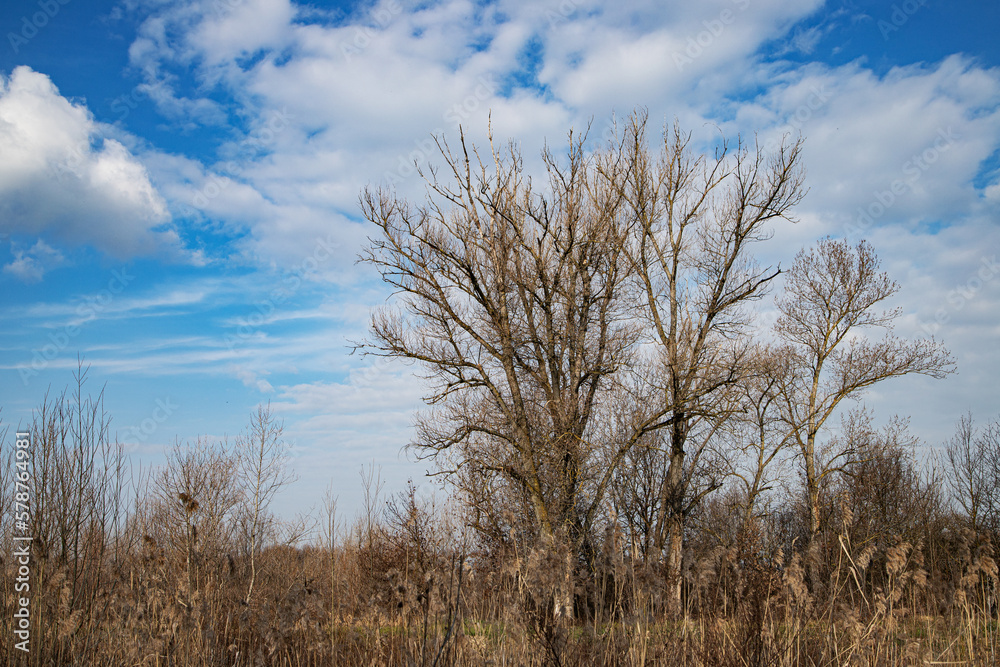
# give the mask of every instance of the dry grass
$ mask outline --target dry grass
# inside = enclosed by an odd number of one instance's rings
[[[826,500],[827,526],[811,549],[803,549],[792,517],[803,513],[793,497],[756,523],[715,508],[693,522],[684,556],[682,609],[675,608],[662,562],[644,559],[612,514],[588,551],[522,539],[482,541],[468,526],[467,507],[436,507],[412,488],[382,503],[378,478],[366,477],[367,514],[338,530],[331,502],[323,539],[307,545],[275,520],[266,548],[257,549],[239,529],[245,497],[234,495],[233,467],[223,448],[202,443],[174,453],[169,470],[134,478],[120,447],[108,441],[98,403],[61,399],[42,408],[34,435],[31,591],[31,654],[13,650],[13,614],[16,606],[11,507],[0,510],[0,634],[0,665],[63,666],[68,665],[165,666],[476,665],[697,665],[701,666],[1000,665],[997,556],[990,533],[973,531],[966,519],[928,501],[920,514],[907,499],[934,496],[909,477],[914,492],[889,502],[881,519],[870,511],[873,484],[844,488]],[[71,431],[82,412],[90,416],[89,436]],[[0,473],[0,491],[10,498],[11,479]]]
[[[554,618],[550,604],[564,555],[554,551],[500,555],[469,551],[447,516],[424,515],[415,504],[392,522],[387,517],[355,524],[336,547],[271,547],[260,555],[258,593],[248,605],[244,598],[250,571],[248,559],[197,548],[195,573],[189,580],[186,552],[166,547],[147,534],[116,559],[93,562],[84,579],[103,582],[92,600],[73,593],[69,563],[36,553],[31,665],[600,665],[990,665],[998,662],[997,569],[990,543],[968,532],[951,535],[949,571],[926,571],[926,545],[899,541],[884,551],[854,547],[847,536],[832,531],[825,538],[836,547],[823,567],[824,591],[810,591],[803,553],[769,563],[726,548],[703,556],[686,569],[684,612],[673,617],[661,602],[666,585],[655,570],[621,552],[611,553],[591,574],[575,573],[576,619]],[[2,633],[11,638],[13,564],[4,560]],[[8,641],[2,649],[3,664],[20,664]]]

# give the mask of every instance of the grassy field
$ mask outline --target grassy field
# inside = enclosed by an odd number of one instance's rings
[[[581,567],[574,572],[574,617],[553,618],[554,579],[539,554],[508,554],[505,558],[465,550],[435,526],[435,539],[421,540],[384,522],[359,522],[333,546],[271,547],[259,554],[257,590],[247,602],[248,559],[200,546],[193,550],[190,579],[188,555],[151,536],[137,520],[121,543],[101,545],[99,535],[86,535],[77,562],[35,551],[32,567],[30,655],[12,648],[16,563],[4,558],[3,664],[45,665],[845,665],[993,665],[1000,659],[996,598],[997,570],[989,543],[966,532],[939,546],[952,556],[945,568],[927,570],[931,546],[901,542],[885,551],[852,547],[845,534],[827,533],[827,549],[813,566],[822,570],[821,584],[811,586],[802,554],[778,559],[753,558],[722,547],[685,567],[682,609],[670,609],[667,583],[655,570],[617,551],[590,572]]]

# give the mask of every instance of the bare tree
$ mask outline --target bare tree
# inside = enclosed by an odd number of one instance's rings
[[[123,447],[110,433],[111,416],[105,411],[103,389],[94,397],[85,391],[89,367],[80,359],[74,375],[74,386],[52,399],[47,392],[32,418],[30,467],[32,548],[37,566],[34,572],[41,589],[49,585],[53,578],[65,575],[66,599],[58,606],[48,606],[41,597],[34,599],[36,618],[42,636],[55,630],[57,621],[66,621],[66,627],[74,627],[94,617],[109,571],[103,565],[110,550],[115,563],[122,553],[124,525],[128,520],[128,512],[124,503],[129,465]]]
[[[269,405],[259,406],[252,415],[246,431],[236,438],[236,457],[244,493],[242,514],[239,521],[250,564],[250,578],[245,599],[246,604],[250,602],[256,581],[260,553],[263,549],[265,539],[274,529],[274,520],[267,510],[275,494],[283,487],[293,482],[296,478],[286,467],[287,445],[282,438],[283,424],[276,421]]]
[[[907,420],[893,416],[881,430],[872,426],[870,412],[856,412],[855,424],[842,436],[856,441],[850,446],[860,454],[843,469],[843,474],[838,475],[836,490],[852,511],[844,519],[851,543],[857,549],[871,546],[883,553],[901,538],[912,543],[921,538],[938,513],[940,502],[936,477],[932,475],[926,479],[918,466],[914,452],[919,440],[909,432]]]
[[[731,475],[737,480],[742,526],[748,529],[759,517],[761,497],[773,488],[780,478],[780,469],[785,462],[783,455],[792,443],[793,435],[782,418],[780,390],[790,369],[787,359],[770,347],[758,346],[750,355],[747,375],[738,387],[741,410],[727,430],[728,449],[735,455],[731,459]]]
[[[592,520],[607,483],[606,475],[584,489],[597,446],[590,439],[591,420],[609,378],[627,362],[636,335],[626,318],[620,294],[627,264],[622,256],[627,227],[620,214],[620,196],[595,178],[581,138],[572,136],[565,165],[546,150],[544,156],[551,194],[540,194],[524,173],[522,159],[513,144],[502,152],[493,145],[485,162],[462,141],[458,157],[439,141],[451,185],[440,181],[435,170],[426,176],[429,187],[428,203],[416,208],[386,192],[366,191],[362,199],[363,215],[380,229],[363,258],[379,268],[384,280],[397,290],[399,308],[377,311],[371,322],[372,342],[362,346],[367,352],[421,362],[433,387],[425,400],[438,408],[421,421],[415,447],[422,457],[447,452],[455,470],[470,467],[489,477],[495,475],[525,500],[533,533],[544,540],[581,537]]]
[[[954,371],[948,351],[935,340],[907,341],[892,334],[893,321],[901,314],[899,309],[877,310],[878,305],[899,291],[899,285],[878,269],[880,262],[869,244],[863,240],[854,248],[845,240],[820,240],[815,249],[800,251],[787,275],[784,294],[777,300],[780,316],[774,329],[787,345],[780,352],[791,361],[792,369],[782,390],[782,400],[785,416],[801,455],[809,507],[809,541],[812,546],[821,527],[820,492],[822,480],[851,460],[851,450],[845,450],[820,461],[817,455],[817,436],[843,400],[859,398],[864,390],[883,380],[914,373],[941,378]],[[872,328],[886,330],[885,337],[876,340],[865,337],[863,331]]]
[[[985,530],[1000,531],[1000,421],[994,422],[982,429],[976,429],[971,413],[963,416],[958,422],[955,434],[947,445],[946,454],[950,472],[949,481],[952,497],[964,513],[970,527],[977,532]]]
[[[800,168],[801,142],[781,146],[773,156],[739,143],[732,152],[724,141],[711,159],[697,154],[690,146],[690,136],[676,127],[664,133],[663,146],[656,159],[648,153],[645,134],[646,114],[635,114],[627,125],[623,147],[625,168],[609,158],[603,171],[609,186],[623,197],[635,230],[629,240],[628,255],[637,279],[639,310],[648,327],[648,341],[657,350],[651,362],[659,371],[647,418],[636,424],[637,435],[651,429],[668,428],[666,475],[659,488],[659,511],[654,528],[653,551],[658,555],[666,549],[667,571],[675,583],[673,598],[679,604],[682,545],[685,518],[705,491],[692,494],[693,473],[706,446],[734,409],[731,390],[741,375],[748,348],[747,335],[752,317],[746,305],[762,297],[778,270],[758,266],[751,254],[753,245],[771,237],[770,222],[787,216],[804,195]]]
[[[169,546],[173,552],[183,557],[186,582],[185,599],[179,600],[189,608],[192,597],[201,584],[202,564],[207,559],[217,561],[232,546],[234,514],[239,504],[241,492],[238,483],[235,456],[223,443],[213,445],[202,439],[182,444],[178,440],[167,454],[167,464],[159,473],[154,495],[158,507],[154,508],[154,522],[159,515],[160,523],[149,526],[153,538],[159,535],[159,543]]]
[[[612,397],[612,418],[608,420],[607,428],[614,430],[608,440],[623,442],[634,441],[617,467],[611,486],[611,493],[616,519],[621,522],[629,543],[628,553],[646,555],[653,552],[663,481],[666,477],[668,460],[663,454],[667,451],[666,432],[662,429],[650,429],[638,436],[642,424],[647,422],[653,405],[661,405],[659,397],[651,395],[643,378],[626,386]]]

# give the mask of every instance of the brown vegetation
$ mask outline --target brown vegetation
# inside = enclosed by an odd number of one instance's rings
[[[223,443],[179,446],[161,475],[113,484],[123,469],[105,466],[119,451],[104,437],[55,439],[81,405],[100,436],[99,403],[61,398],[43,405],[33,434],[38,447],[36,497],[45,502],[63,501],[69,484],[87,503],[35,516],[36,542],[32,563],[32,654],[25,657],[11,649],[14,567],[5,542],[1,662],[13,665],[697,665],[994,664],[1000,657],[997,605],[998,575],[991,532],[975,532],[973,519],[945,494],[945,479],[919,470],[903,423],[874,431],[862,417],[847,430],[853,447],[872,453],[836,474],[822,496],[824,527],[817,537],[821,586],[809,588],[802,546],[809,535],[810,512],[800,493],[770,499],[768,512],[745,513],[741,485],[711,496],[690,519],[681,583],[683,612],[670,614],[673,585],[661,564],[648,561],[621,525],[612,522],[596,542],[594,563],[579,561],[565,546],[501,549],[470,527],[470,509],[451,502],[440,508],[413,487],[383,500],[378,479],[367,478],[370,513],[338,531],[329,513],[321,540],[283,545],[275,532],[253,559],[240,519],[253,497],[233,493],[242,483]],[[554,617],[550,604],[569,567],[576,618]],[[982,447],[990,444],[966,421],[962,425]],[[962,472],[947,468],[950,481]]]

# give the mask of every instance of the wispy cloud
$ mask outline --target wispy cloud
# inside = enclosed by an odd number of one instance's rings
[[[62,264],[64,260],[63,254],[50,246],[39,238],[32,247],[28,249],[18,248],[14,250],[14,259],[9,263],[3,266],[3,272],[14,276],[25,283],[32,283],[39,282],[48,270]]]

